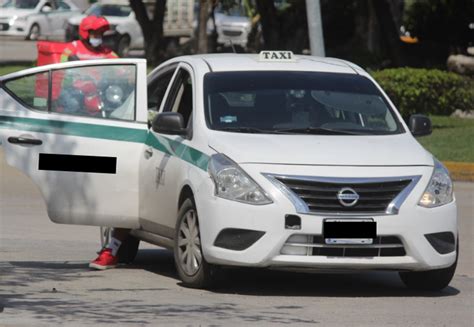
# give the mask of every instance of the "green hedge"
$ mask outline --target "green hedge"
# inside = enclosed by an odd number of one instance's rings
[[[372,75],[386,92],[402,114],[402,115],[407,116],[414,113],[420,113],[438,115],[449,115],[457,109],[466,110],[474,110],[474,80],[468,77],[464,77],[456,74],[435,69],[397,68],[372,72]]]

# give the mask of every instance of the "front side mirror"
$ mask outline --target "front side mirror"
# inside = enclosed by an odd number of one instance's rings
[[[41,10],[42,13],[48,13],[52,11],[52,10],[51,6],[46,5],[42,7]]]
[[[409,121],[409,128],[412,135],[416,137],[430,135],[432,132],[432,126],[430,118],[424,115],[420,114],[415,114],[410,116]]]
[[[174,112],[163,112],[165,113],[160,113],[156,115],[152,122],[152,130],[157,133],[173,135],[187,135],[187,131],[184,125],[184,121],[183,117],[180,113]]]

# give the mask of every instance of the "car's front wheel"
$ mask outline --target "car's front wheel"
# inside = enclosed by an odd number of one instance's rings
[[[409,288],[418,290],[437,291],[441,290],[448,286],[454,276],[457,264],[459,251],[458,250],[459,246],[458,244],[456,259],[454,263],[449,267],[441,269],[432,270],[426,271],[404,272],[400,272],[399,275],[404,284]]]
[[[26,38],[28,40],[38,40],[39,37],[41,32],[40,33],[40,28],[38,24],[36,24],[36,23],[32,25]]]
[[[175,234],[174,255],[176,268],[179,276],[185,286],[196,288],[207,288],[213,286],[218,268],[206,262],[202,252],[199,224],[198,215],[193,199],[186,199],[179,210]]]

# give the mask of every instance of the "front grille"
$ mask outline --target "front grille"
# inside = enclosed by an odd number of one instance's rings
[[[275,178],[282,183],[296,195],[301,200],[305,203],[308,212],[315,213],[386,213],[387,209],[394,199],[412,182],[413,178],[408,178],[392,180],[369,180],[359,181],[348,179],[344,180],[335,178],[331,181],[312,179],[301,179],[289,177],[276,176]],[[344,206],[337,197],[339,192],[345,188],[349,188],[356,192],[359,197],[354,206]]]
[[[242,33],[242,31],[237,31],[227,30],[223,30],[223,34],[226,36],[232,36],[230,37],[240,36]]]
[[[373,240],[373,244],[326,244],[322,235],[292,235],[286,242],[281,250],[281,254],[292,255],[317,256],[338,257],[382,257],[405,256],[406,254],[402,241],[396,236],[380,236]]]

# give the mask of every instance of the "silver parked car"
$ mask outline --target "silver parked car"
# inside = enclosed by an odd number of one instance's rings
[[[64,38],[64,27],[67,19],[79,13],[79,9],[70,0],[8,0],[1,6],[0,17],[0,35],[13,36],[19,36],[28,39],[35,40],[41,37],[52,38]]]

